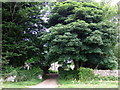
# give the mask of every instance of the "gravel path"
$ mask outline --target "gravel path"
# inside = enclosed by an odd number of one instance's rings
[[[57,79],[58,75],[56,74],[46,74],[50,77],[49,78],[42,82],[36,85],[32,86],[26,86],[29,88],[57,88],[58,87],[57,83]]]

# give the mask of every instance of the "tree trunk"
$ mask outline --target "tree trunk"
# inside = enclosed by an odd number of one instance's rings
[[[80,61],[77,61],[73,60],[74,64],[75,65],[74,70],[78,70],[76,69],[80,68]]]

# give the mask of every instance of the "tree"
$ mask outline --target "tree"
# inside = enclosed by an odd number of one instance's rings
[[[43,21],[40,19],[41,15],[40,17],[41,12],[40,11],[42,8],[42,3],[38,3],[18,2],[4,2],[6,3],[2,3],[2,21],[2,33],[3,33],[2,37],[3,41],[2,48],[2,59],[3,65],[9,63],[11,65],[15,66],[19,66],[23,65],[26,60],[32,57],[37,55],[38,56],[37,52],[39,52],[39,46],[38,48],[36,43],[37,39],[37,33],[42,29],[41,24],[43,24]]]
[[[50,32],[42,37],[42,40],[46,42],[48,46],[48,53],[46,54],[46,58],[50,61],[54,59],[54,62],[57,61],[63,62],[68,60],[68,58],[70,58],[74,61],[75,69],[78,69],[80,66],[93,68],[104,69],[113,69],[117,67],[117,60],[113,52],[113,48],[115,45],[117,41],[117,37],[116,39],[117,34],[117,30],[115,24],[109,21],[105,20],[104,21],[103,15],[105,14],[103,9],[102,6],[97,3],[93,2],[94,3],[82,2],[57,2],[52,11],[52,15],[51,15],[49,20]]]
[[[3,66],[6,65],[11,65],[15,67],[21,66],[25,63],[28,63],[34,66],[39,67],[45,72],[43,73],[48,73],[48,70],[50,66],[50,64],[45,58],[46,50],[43,50],[47,48],[45,47],[44,46],[45,43],[44,43],[41,38],[39,38],[42,34],[44,27],[46,24],[42,19],[43,15],[44,15],[46,8],[44,8],[44,2],[40,3],[42,2],[6,2],[7,3],[3,3],[3,7],[2,12],[3,18],[2,16],[3,21],[2,25],[3,29],[3,50],[2,54],[3,56],[2,60]]]

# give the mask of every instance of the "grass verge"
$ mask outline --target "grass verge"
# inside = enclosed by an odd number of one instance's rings
[[[30,86],[35,85],[43,81],[43,80],[34,79],[29,81],[13,82],[4,82],[3,84],[3,88],[28,88],[25,86]]]
[[[118,88],[118,81],[89,81],[83,82],[77,81],[67,80],[69,81],[62,80],[58,80],[59,87],[57,88]]]

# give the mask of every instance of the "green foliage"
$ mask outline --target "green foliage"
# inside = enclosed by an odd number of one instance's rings
[[[119,56],[120,52],[120,45],[118,44],[116,44],[114,48],[114,53],[117,58],[118,64],[120,64],[120,54]],[[118,69],[120,69],[120,65],[118,65]]]
[[[52,14],[49,21],[50,25],[54,26],[54,25],[59,23],[66,24],[77,20],[78,19],[83,20],[89,23],[92,22],[97,23],[95,22],[100,22],[102,19],[103,10],[101,6],[97,3],[93,2],[90,3],[86,2],[63,2],[65,3],[61,2],[57,2],[53,10],[52,9],[53,15]],[[54,15],[58,16],[57,17],[56,19]],[[53,22],[55,23],[52,23]]]
[[[10,66],[8,66],[4,67],[4,68],[1,72],[2,75],[3,73],[3,77],[6,78],[10,75],[16,75],[16,71],[14,67]]]
[[[65,0],[67,1],[71,2],[69,1],[81,2],[93,2],[93,0]]]
[[[82,81],[88,81],[93,80],[95,75],[94,74],[92,69],[88,68],[81,67],[77,70],[79,71],[78,76],[79,74],[79,80]]]
[[[46,33],[41,37],[43,41],[47,43],[48,45],[48,52],[46,55],[46,59],[63,62],[68,60],[68,58],[69,58],[74,61],[78,61],[80,63],[75,64],[75,67],[79,68],[80,66],[93,68],[104,69],[113,69],[117,68],[117,60],[113,52],[114,46],[116,45],[117,41],[117,34],[118,30],[116,29],[117,25],[115,23],[108,21],[108,18],[104,18],[105,14],[104,9],[100,4],[93,2],[92,3],[86,2],[57,2],[52,11],[52,13],[49,20],[50,32],[48,33]],[[111,12],[111,9],[107,8],[107,9]],[[82,63],[84,64],[79,64]]]
[[[91,81],[101,81],[99,80],[104,81],[117,81],[118,79],[118,77],[112,76],[104,76],[96,75],[93,73],[93,69],[81,67],[77,70],[64,70],[63,68],[59,68],[59,79],[62,80],[77,80],[82,82]]]
[[[24,68],[19,67],[15,68],[11,66],[6,66],[3,71],[2,74],[3,74],[3,78],[8,78],[6,77],[13,75],[11,76],[16,76],[16,77],[15,81],[19,82],[20,81],[25,81],[35,79],[37,79],[37,76],[41,74],[42,76],[43,73],[41,69],[36,67],[31,68],[33,69],[27,70],[22,69]]]
[[[115,23],[108,21],[108,15],[113,16],[112,11],[116,11],[111,8],[109,10],[108,6],[103,6],[97,3],[93,2],[90,3],[91,0],[89,0],[87,3],[86,0],[83,0],[79,2],[56,2],[54,7],[53,7],[49,21],[47,24],[43,22],[44,21],[40,19],[44,12],[40,12],[44,5],[40,2],[12,2],[14,3],[8,2],[4,2],[2,6],[3,6],[2,13],[2,18],[3,24],[2,22],[3,34],[3,45],[2,50],[3,50],[2,54],[3,58],[3,65],[9,64],[13,66],[20,66],[24,64],[25,62],[30,63],[34,63],[40,61],[40,66],[45,67],[43,66],[48,66],[52,63],[57,61],[60,62],[66,62],[69,58],[74,61],[75,61],[79,62],[74,66],[78,68],[81,67],[79,66],[94,68],[107,69],[113,69],[117,68],[117,60],[113,52],[113,48],[116,44],[117,40],[117,31]],[[48,26],[50,31],[49,33],[45,32],[41,33],[40,29],[43,29],[43,25],[47,25]],[[43,9],[46,11],[46,8]],[[107,11],[107,13],[104,12]]]
[[[76,70],[67,70],[59,69],[59,77],[57,78],[64,80],[78,80],[78,71]]]
[[[38,75],[42,74],[42,70],[39,68],[33,68],[29,70],[22,70],[18,71],[17,77],[16,80],[19,81],[23,81],[27,80],[36,79]]]
[[[3,40],[2,45],[2,53],[3,58],[2,56],[3,65],[5,64],[9,64],[15,66],[22,66],[26,60],[33,60],[38,60],[38,58],[36,59],[34,58],[37,57],[39,57],[39,60],[43,60],[41,54],[43,51],[42,44],[40,40],[37,36],[38,36],[39,30],[43,28],[43,21],[44,20],[40,19],[42,14],[40,11],[43,7],[43,4],[40,2],[3,2],[2,5],[2,30],[3,28],[2,37]]]
[[[58,71],[50,70],[49,68],[49,73],[58,73]]]
[[[103,69],[117,69],[118,67],[117,58],[116,57],[112,57],[108,56],[110,57],[106,57],[101,61],[100,66],[101,67],[105,66],[104,67]],[[113,62],[113,60],[114,60],[114,61]]]
[[[39,57],[33,57],[25,61],[27,63],[34,63],[39,61]]]
[[[118,15],[118,11],[119,11],[116,5],[115,6],[111,6],[110,3],[112,1],[108,2],[110,1],[106,2],[105,0],[99,3],[103,6],[103,19],[107,19],[105,20],[110,19],[114,18],[113,17]]]
[[[120,59],[120,54],[119,56],[120,52],[120,45],[118,44],[116,44],[114,48],[114,53],[117,58]]]

